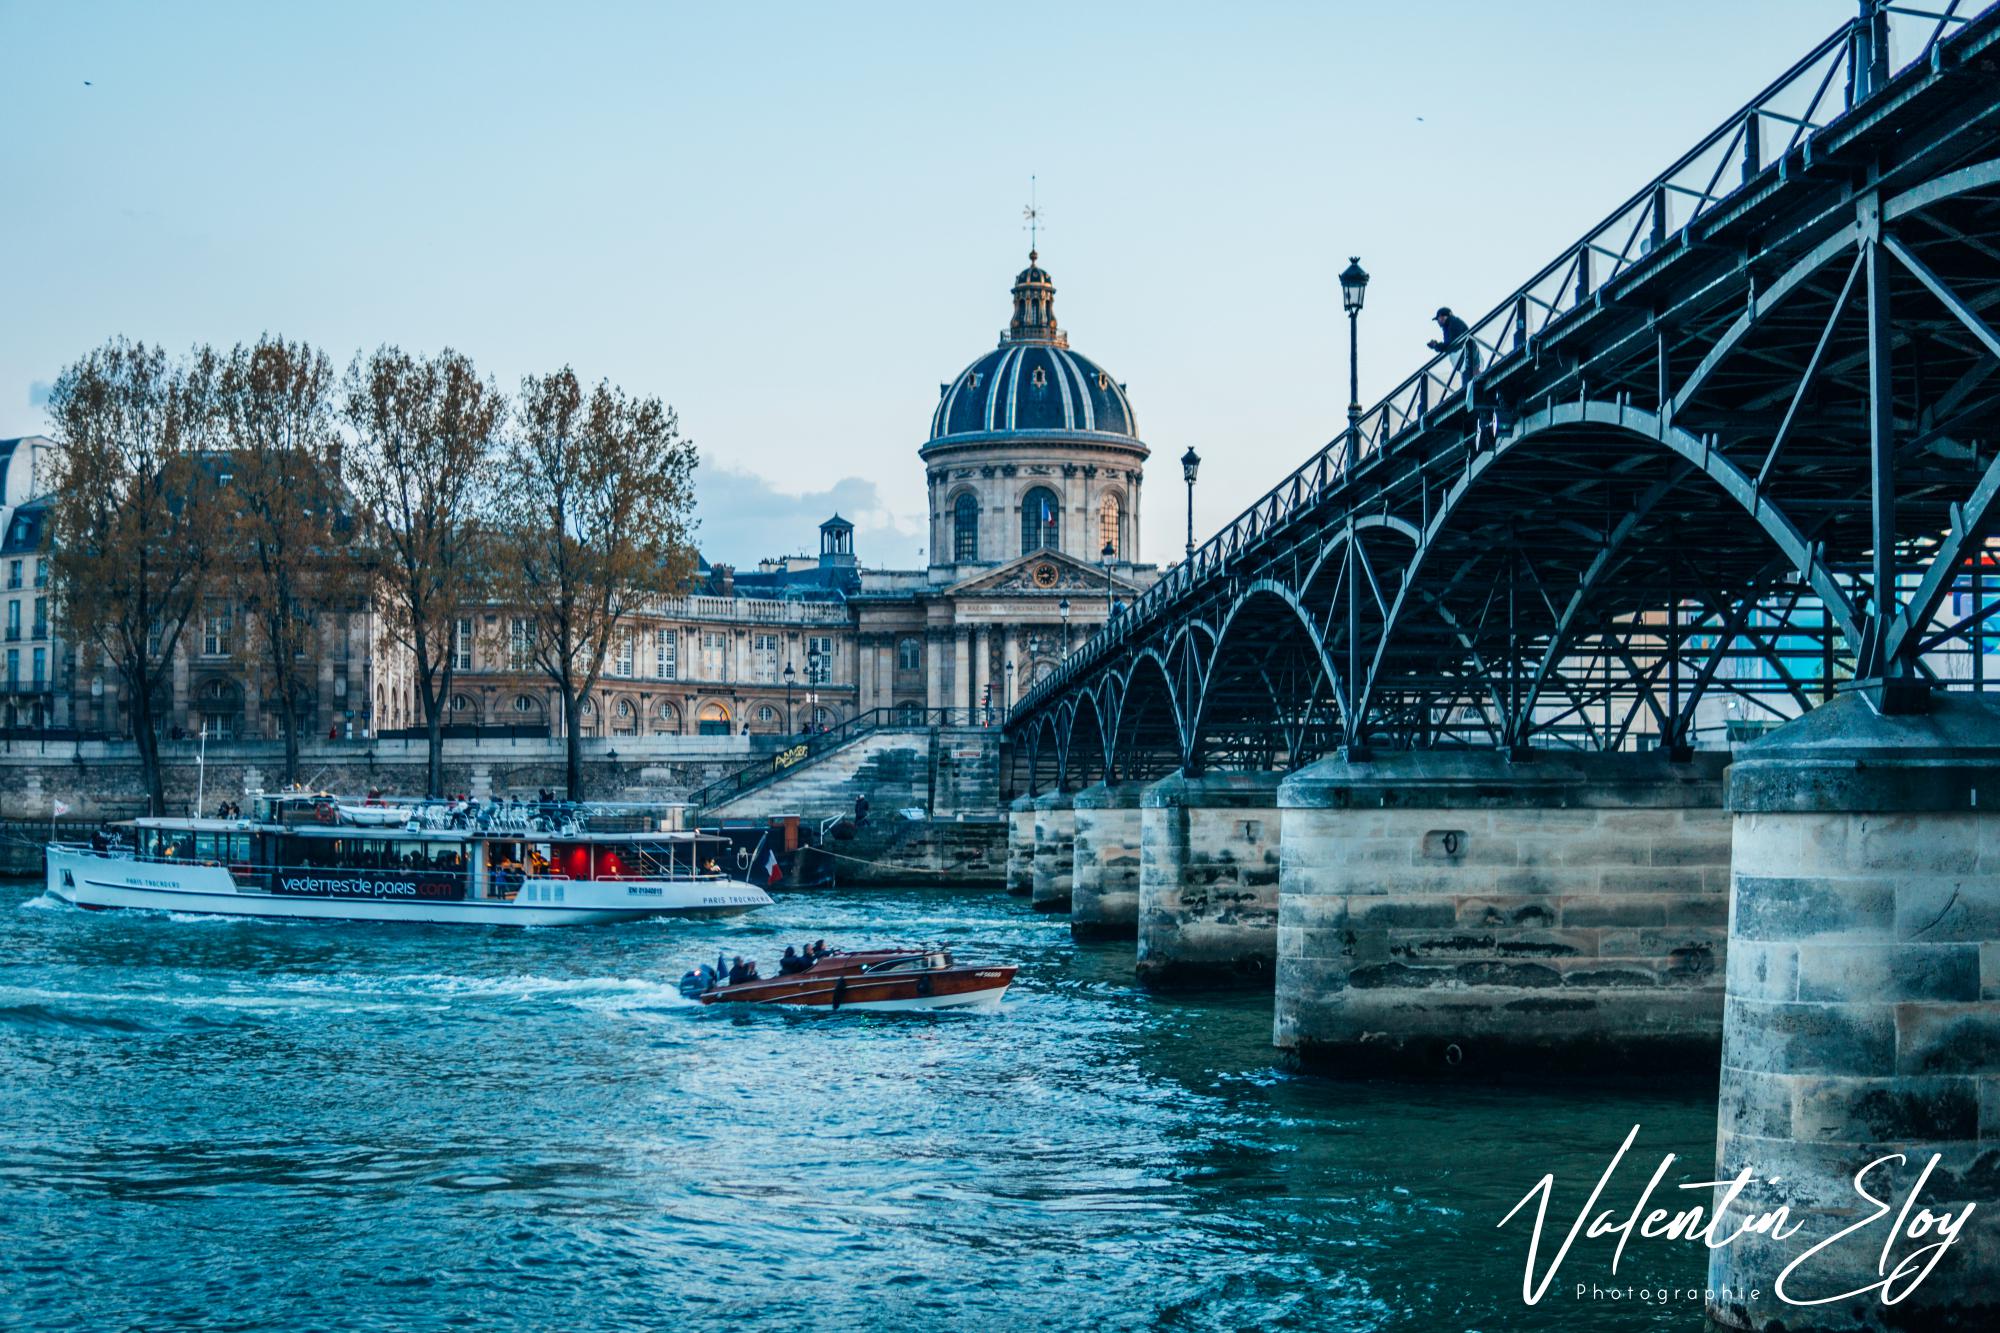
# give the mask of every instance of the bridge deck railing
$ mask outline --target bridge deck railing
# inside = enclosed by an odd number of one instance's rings
[[[1465,343],[1436,355],[1184,560],[1168,568],[1154,586],[1102,627],[1021,700],[1016,713],[1026,713],[1144,625],[1151,616],[1239,559],[1291,516],[1320,502],[1346,471],[1463,397],[1474,379],[1530,351],[1533,341],[1573,314],[1594,304],[1598,291],[1673,250],[1699,220],[1799,149],[1894,75],[1933,59],[1941,43],[1984,10],[1951,0],[1938,9],[1877,2],[1870,15],[1858,17],[1831,33],[1757,95],[1480,319],[1470,323]]]

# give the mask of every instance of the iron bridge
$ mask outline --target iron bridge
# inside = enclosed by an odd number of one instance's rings
[[[1993,637],[1989,538],[2000,488],[2000,56],[2000,4],[1922,8],[1869,0],[1862,11],[1471,327],[1470,339],[1427,363],[1078,648],[1026,694],[1007,720],[1015,791],[1153,778],[1175,770],[1291,768],[1335,751],[1448,746],[1682,750],[1753,736],[1845,689],[1867,690],[1885,709],[1921,709],[1933,689],[1984,689]]]

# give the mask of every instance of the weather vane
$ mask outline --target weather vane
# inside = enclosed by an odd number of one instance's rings
[[[1031,174],[1031,201],[1023,210],[1023,215],[1027,229],[1031,231],[1031,251],[1038,251],[1038,230],[1041,214],[1036,201],[1037,195],[1036,177]]]

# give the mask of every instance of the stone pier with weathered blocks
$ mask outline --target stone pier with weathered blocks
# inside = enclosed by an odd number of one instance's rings
[[[1070,913],[1072,934],[1079,939],[1135,939],[1139,909],[1142,817],[1140,802],[1146,783],[1129,782],[1085,787],[1074,796],[1074,865]]]
[[[1729,779],[1734,866],[1716,1180],[1752,1167],[1754,1180],[1725,1214],[1725,1235],[1746,1217],[1786,1206],[1798,1233],[1785,1241],[1749,1234],[1710,1255],[1710,1288],[1734,1292],[1709,1312],[1730,1328],[1845,1329],[2000,1328],[2000,1073],[2000,700],[1940,694],[1925,715],[1879,716],[1861,695],[1847,695],[1806,715],[1741,753]],[[1978,1207],[1928,1278],[1895,1305],[1881,1302],[1883,1277],[1914,1256],[1913,1275],[1938,1239],[1932,1221]],[[1773,1280],[1808,1248],[1875,1212],[1856,1187],[1890,1204],[1884,1216],[1805,1260],[1785,1284],[1792,1302],[1856,1291],[1863,1295],[1823,1306],[1786,1305]],[[1913,1200],[1920,1174],[1935,1153],[1940,1159]],[[1907,1236],[1921,1209],[1927,1236]],[[1891,1234],[1909,1199],[1903,1233]]]
[[[1033,796],[1024,795],[1013,799],[1008,808],[1008,853],[1006,867],[1006,891],[1016,896],[1027,897],[1032,895],[1035,846],[1035,813]]]
[[[1712,1070],[1720,1039],[1730,830],[1721,800],[1722,753],[1673,764],[1660,754],[1538,754],[1521,759],[1490,751],[1386,752],[1362,763],[1335,757],[1300,769],[1282,785],[1283,857],[1275,1029],[1276,1044],[1336,1072],[1452,1070],[1490,1076],[1536,1067],[1592,1071],[1612,1066],[1653,1070],[1673,1061]]]
[[[1032,867],[1031,906],[1038,911],[1067,912],[1071,904],[1074,857],[1074,829],[1073,792],[1059,791],[1041,794],[1034,799],[1034,853]]]
[[[1269,985],[1276,954],[1279,855],[1278,774],[1213,772],[1196,778],[1177,773],[1147,787],[1142,794],[1137,969],[1141,980],[1156,985]]]

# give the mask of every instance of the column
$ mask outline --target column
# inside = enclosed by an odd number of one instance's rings
[[[1129,782],[1108,785],[1100,783],[1078,791],[1074,797],[1074,864],[1071,901],[1071,931],[1077,939],[1136,939],[1139,901],[1142,828],[1141,799],[1146,783]]]
[[[1788,1238],[1748,1234],[1709,1255],[1709,1285],[1732,1289],[1707,1312],[1727,1328],[1899,1329],[2000,1327],[2000,1287],[1990,1213],[2000,1204],[1993,1166],[2000,1149],[2000,985],[2000,699],[1938,692],[1924,715],[1877,715],[1862,695],[1844,694],[1741,751],[1727,781],[1733,876],[1715,1180],[1751,1167],[1752,1183],[1720,1214],[1717,1234],[1734,1234],[1746,1218],[1788,1207]],[[1862,1294],[1811,1308],[1783,1304],[1772,1280],[1810,1247],[1825,1245],[1785,1280],[1791,1299]],[[1971,1221],[1940,1254],[1940,1217],[1961,1221]],[[1880,1219],[1831,1240],[1873,1213],[1859,1189],[1888,1204]],[[1894,1275],[1897,1304],[1882,1304],[1883,1277]]]
[[[1049,792],[1034,798],[1034,851],[1031,905],[1037,911],[1068,911],[1070,907],[1074,858],[1074,815],[1071,792]]]
[[[1198,777],[1175,774],[1145,788],[1142,794],[1137,973],[1141,981],[1153,985],[1269,985],[1275,962],[1279,889],[1279,773],[1212,773]]]
[[[1003,691],[1007,696],[1004,701],[1004,706],[1011,709],[1021,692],[1020,679],[1027,668],[1021,659],[1018,632],[1011,622],[1005,632],[1001,671],[1003,678]],[[1006,670],[1006,663],[1013,663],[1015,668],[1011,673]]]
[[[955,700],[954,707],[963,710],[971,708],[971,664],[970,630],[960,626],[954,633],[954,672],[952,694]]]
[[[982,626],[976,632],[974,648],[973,695],[972,703],[975,709],[990,698],[991,674],[991,635],[989,629]]]
[[[1275,1042],[1303,1060],[1349,1073],[1383,1069],[1489,1077],[1532,1067],[1566,1071],[1713,1069],[1720,1039],[1729,869],[1728,823],[1721,806],[1725,753],[1703,752],[1680,764],[1661,754],[1539,754],[1518,760],[1496,751],[1385,752],[1361,764],[1334,757],[1300,769],[1280,789],[1283,829]]]
[[[876,706],[875,697],[875,662],[873,646],[863,638],[857,637],[856,645],[857,663],[857,712],[865,712]]]
[[[934,709],[944,706],[945,699],[942,675],[944,644],[944,636],[936,631],[927,630],[923,638],[927,682],[926,707]]]

